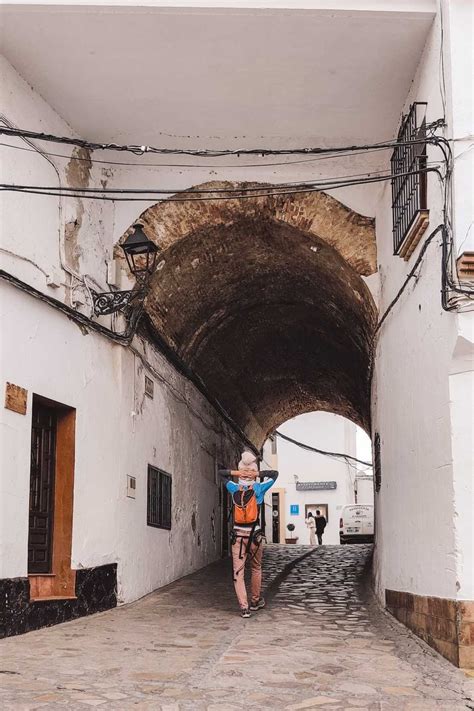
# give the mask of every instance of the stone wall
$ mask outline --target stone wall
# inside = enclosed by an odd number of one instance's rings
[[[429,596],[416,595],[409,593],[390,590],[386,590],[386,605],[388,610],[401,622],[412,630],[420,637],[455,665],[470,669],[474,668],[474,602],[470,602]]]

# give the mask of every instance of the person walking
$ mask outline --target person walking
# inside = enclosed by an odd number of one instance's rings
[[[232,496],[233,502],[233,514],[234,522],[231,536],[232,552],[233,578],[234,586],[242,618],[251,618],[251,611],[257,611],[265,606],[265,601],[261,594],[263,546],[263,534],[260,523],[260,508],[264,500],[264,494],[275,482],[278,476],[278,471],[272,470],[259,471],[256,457],[252,452],[244,451],[238,466],[238,470],[219,470],[219,475],[227,480],[226,487]],[[246,561],[250,560],[251,574],[251,596],[249,605],[244,576]],[[256,482],[258,476],[265,478],[263,482]]]
[[[325,528],[327,524],[326,518],[321,514],[320,510],[317,510],[315,519],[316,531],[317,536],[319,545],[322,545],[322,538]]]
[[[309,530],[310,541],[310,545],[315,546],[316,544],[316,537],[315,533],[316,527],[315,519],[312,512],[310,511],[305,522]]]

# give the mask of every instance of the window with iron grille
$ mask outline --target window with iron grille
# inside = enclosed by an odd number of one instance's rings
[[[381,466],[381,451],[380,436],[377,431],[374,438],[374,469],[375,487],[375,491],[379,493],[381,486],[381,479],[382,475]]]
[[[148,470],[147,495],[147,525],[155,527],[171,530],[172,479],[170,475],[163,471],[149,465]]]
[[[394,149],[391,160],[391,168],[393,237],[394,253],[407,258],[411,254],[428,224],[427,213],[427,176],[426,169],[427,165],[426,142],[426,103],[417,102],[412,105],[408,114],[404,117],[396,140],[401,144]]]

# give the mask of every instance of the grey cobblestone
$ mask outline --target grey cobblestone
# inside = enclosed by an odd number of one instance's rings
[[[366,587],[364,574],[372,553],[369,546],[322,547],[314,550],[304,546],[267,546],[264,577],[270,604],[247,621],[237,615],[228,563],[215,564],[133,604],[104,613],[0,642],[0,709],[26,711],[37,709],[148,709],[156,711],[231,711],[245,709],[279,709],[290,711],[317,709],[384,711],[460,710],[474,707],[471,681],[377,607]]]

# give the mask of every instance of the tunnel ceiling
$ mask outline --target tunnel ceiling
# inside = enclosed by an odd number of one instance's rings
[[[303,412],[322,409],[346,416],[365,428],[369,428],[369,362],[376,315],[373,301],[361,276],[375,272],[375,245],[373,221],[353,212],[326,194],[317,193],[308,195],[187,203],[168,201],[149,208],[140,218],[148,236],[163,248],[146,303],[147,313],[162,337],[204,382],[209,390],[254,443],[260,446],[268,433],[285,420]]]

